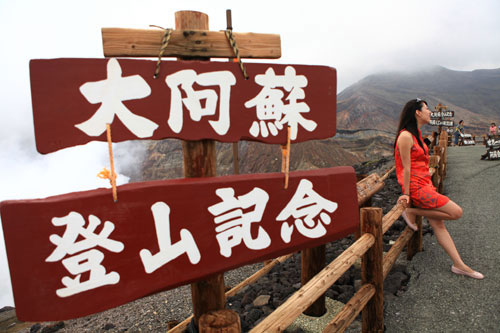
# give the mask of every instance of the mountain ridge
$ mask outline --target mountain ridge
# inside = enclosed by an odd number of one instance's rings
[[[500,122],[500,68],[494,69],[478,69],[471,71],[456,71],[440,66],[435,66],[419,71],[392,71],[369,75],[361,80],[345,89],[338,95],[337,114],[337,127],[342,129],[369,128],[387,130],[396,128],[402,106],[410,99],[418,97],[428,101],[432,109],[439,103],[447,105],[449,110],[455,110],[455,122],[463,118],[467,127],[476,134],[485,133],[488,125],[493,121]]]

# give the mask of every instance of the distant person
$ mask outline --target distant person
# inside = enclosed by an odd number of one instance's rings
[[[459,139],[459,137],[463,137],[464,133],[464,127],[463,125],[464,121],[462,120],[460,120],[458,125],[456,127],[454,131],[454,145],[458,145]]]
[[[489,134],[492,135],[497,135],[498,131],[498,129],[495,123],[493,122],[492,122],[489,129]]]
[[[429,171],[429,154],[427,146],[423,142],[420,130],[421,126],[429,123],[431,114],[426,101],[419,99],[413,99],[406,103],[401,113],[396,139],[394,145],[397,178],[403,193],[398,199],[406,208],[402,215],[405,221],[411,229],[416,230],[415,220],[417,215],[426,217],[433,229],[439,243],[450,257],[453,263],[450,269],[453,273],[479,279],[485,278],[482,274],[473,270],[463,262],[456,248],[453,240],[445,227],[444,220],[458,220],[462,215],[462,208],[445,196],[437,192],[432,183]]]

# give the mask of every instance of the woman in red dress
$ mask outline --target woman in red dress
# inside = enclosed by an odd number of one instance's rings
[[[428,148],[424,143],[420,131],[421,126],[429,123],[431,114],[426,101],[417,98],[409,101],[404,107],[401,114],[395,145],[395,162],[398,181],[402,188],[403,194],[399,197],[398,202],[402,202],[406,208],[402,215],[407,224],[411,229],[416,230],[415,219],[417,215],[426,217],[433,229],[439,243],[450,257],[453,262],[451,269],[453,273],[479,279],[485,278],[482,274],[473,270],[463,262],[450,235],[445,227],[444,220],[456,220],[462,216],[462,208],[447,197],[437,192],[432,183],[429,171],[429,155]]]

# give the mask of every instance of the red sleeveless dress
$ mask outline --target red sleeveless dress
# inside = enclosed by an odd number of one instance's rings
[[[411,148],[411,160],[410,183],[410,196],[413,207],[428,209],[433,209],[441,207],[447,203],[450,199],[442,194],[438,193],[432,183],[431,177],[429,173],[429,162],[428,147],[423,141],[420,131],[419,132],[420,139],[424,146],[424,149],[419,145],[416,137],[412,134],[413,144]],[[404,194],[405,193],[403,175],[403,167],[398,145],[396,145],[395,152],[395,161],[397,178]],[[400,133],[404,131],[403,129]]]

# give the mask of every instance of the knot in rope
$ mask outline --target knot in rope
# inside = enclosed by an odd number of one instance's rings
[[[105,167],[102,171],[97,174],[97,178],[98,177],[102,179],[107,179],[109,180],[111,185],[113,185],[113,181],[116,180],[117,176],[117,175],[106,168]]]

